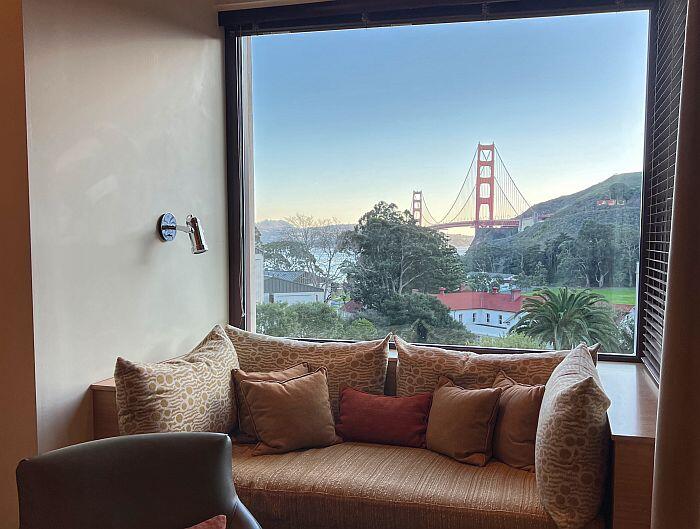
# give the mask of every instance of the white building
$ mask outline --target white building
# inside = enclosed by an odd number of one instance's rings
[[[271,277],[266,275],[264,279],[264,290],[263,303],[286,303],[290,305],[299,303],[324,302],[324,289],[276,277]]]
[[[517,315],[521,308],[523,299],[520,290],[514,289],[506,294],[495,291],[489,292],[475,292],[463,290],[458,292],[447,293],[443,288],[440,292],[436,297],[450,309],[450,315],[471,332],[477,335],[497,337],[506,335],[519,319]]]

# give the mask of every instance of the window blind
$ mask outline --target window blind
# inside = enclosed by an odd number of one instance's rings
[[[642,234],[640,274],[638,345],[641,358],[657,381],[661,370],[664,320],[676,157],[687,4],[687,0],[660,0],[651,28],[650,51],[655,59],[650,72],[651,82],[648,121],[648,142],[642,216]]]

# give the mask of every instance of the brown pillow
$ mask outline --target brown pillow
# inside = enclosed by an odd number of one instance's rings
[[[243,402],[244,397],[241,392],[240,387],[241,382],[245,380],[252,381],[275,381],[282,382],[309,373],[309,368],[307,363],[302,363],[281,371],[263,372],[248,372],[238,369],[233,371],[233,376],[235,384],[235,390],[236,402],[238,406],[238,416],[239,424],[238,433],[236,437],[237,441],[245,443],[252,443],[258,440],[255,436],[254,428],[249,414],[247,408]]]
[[[493,456],[508,465],[525,470],[534,471],[535,457],[535,442],[540,408],[544,394],[545,386],[520,384],[508,377],[501,371],[496,378],[493,387],[503,389],[499,404],[499,412],[494,432],[493,447]]]
[[[426,443],[428,449],[448,456],[458,461],[478,466],[484,466],[491,457],[493,432],[498,410],[498,403],[502,392],[501,388],[492,388],[476,390],[467,390],[457,386],[449,379],[441,376],[433,396],[433,401],[428,420]]]
[[[241,381],[241,390],[245,404],[251,417],[256,437],[261,440],[253,451],[253,455],[274,454],[283,453],[303,448],[322,447],[342,442],[335,432],[333,417],[331,412],[325,367],[314,372],[285,381]]]
[[[387,369],[389,346],[389,336],[382,340],[347,343],[332,342],[326,343],[314,343],[268,336],[245,331],[229,325],[226,329],[227,334],[236,349],[241,368],[248,371],[276,371],[301,362],[307,362],[311,371],[323,366],[329,371],[327,376],[332,413],[337,420],[340,388],[346,386],[371,394],[383,395]]]

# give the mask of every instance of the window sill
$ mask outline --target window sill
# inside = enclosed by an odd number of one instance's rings
[[[608,414],[612,439],[616,442],[640,442],[652,444],[655,442],[658,399],[658,388],[643,364],[631,362],[621,362],[599,361],[598,369],[603,387],[611,402]]]

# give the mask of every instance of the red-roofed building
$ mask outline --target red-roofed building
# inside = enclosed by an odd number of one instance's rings
[[[435,296],[450,309],[451,316],[475,334],[489,336],[504,336],[519,319],[516,315],[522,308],[523,297],[520,290],[513,290],[507,293],[501,293],[496,291],[488,292],[476,292],[464,290],[457,292],[446,292],[444,288]]]

